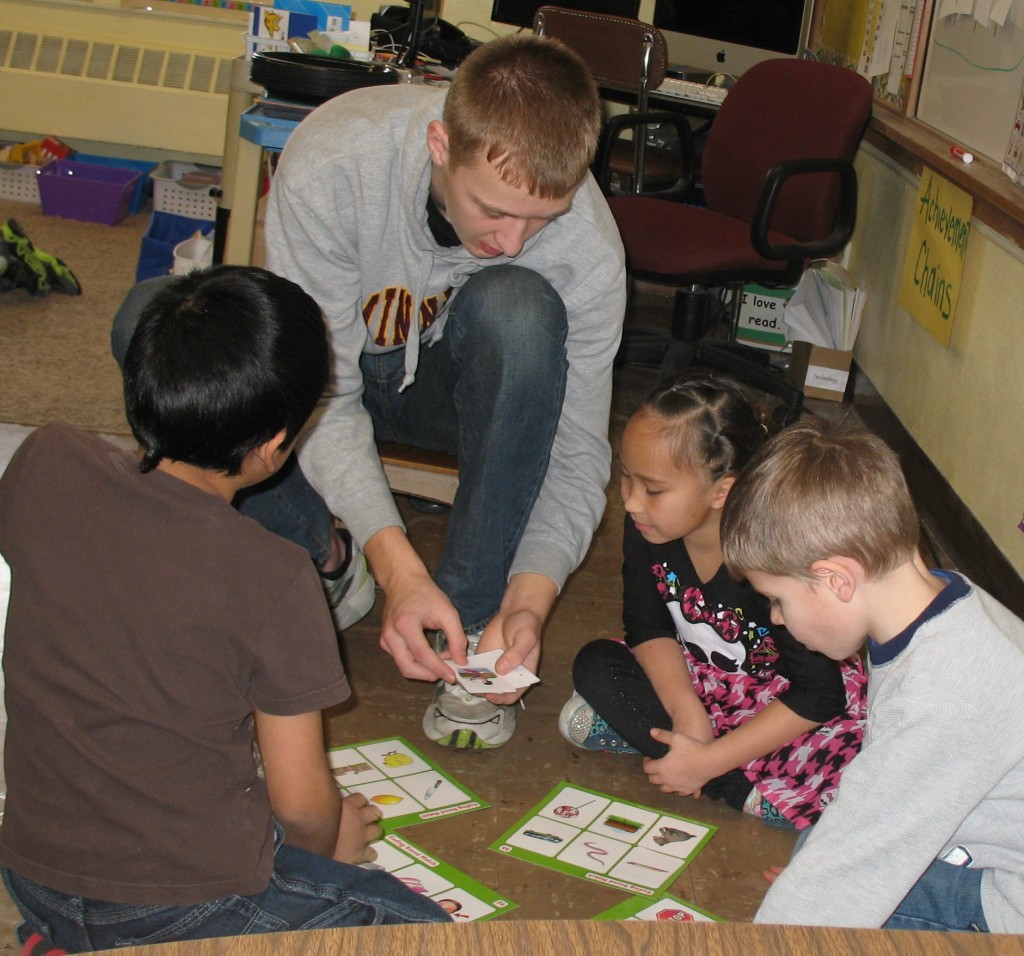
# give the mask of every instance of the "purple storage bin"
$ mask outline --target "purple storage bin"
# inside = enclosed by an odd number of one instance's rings
[[[43,214],[116,226],[128,214],[134,189],[142,174],[138,171],[67,160],[56,160],[45,167],[37,178]]]

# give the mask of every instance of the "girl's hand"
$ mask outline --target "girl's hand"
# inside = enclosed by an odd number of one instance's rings
[[[707,770],[710,744],[681,733],[655,728],[650,731],[652,738],[669,747],[669,752],[665,757],[658,759],[644,758],[644,769],[651,783],[666,793],[672,793],[699,798],[702,788],[715,774]]]

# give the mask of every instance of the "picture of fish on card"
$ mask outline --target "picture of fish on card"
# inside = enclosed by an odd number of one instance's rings
[[[449,661],[459,683],[469,693],[479,695],[512,693],[540,682],[539,678],[521,665],[504,675],[499,675],[494,666],[503,652],[500,648],[483,653],[468,656],[466,665],[457,665]]]
[[[488,803],[450,776],[435,763],[401,737],[394,737],[357,744],[330,748],[327,753],[329,765],[339,787],[346,794],[361,792],[370,803],[382,811],[381,826],[387,831],[413,824],[490,807]]]

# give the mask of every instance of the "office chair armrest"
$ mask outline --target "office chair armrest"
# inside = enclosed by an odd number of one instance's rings
[[[760,255],[771,260],[803,260],[829,257],[843,248],[851,237],[856,221],[857,179],[853,165],[845,160],[822,158],[783,161],[772,167],[766,175],[751,227],[751,242]],[[789,244],[774,245],[768,238],[772,218],[782,185],[792,176],[836,172],[840,178],[840,197],[832,232],[824,238]]]
[[[604,195],[635,195],[612,186],[611,162],[614,144],[624,129],[654,125],[670,125],[675,129],[680,145],[680,176],[670,188],[643,190],[639,194],[648,197],[678,201],[683,201],[692,189],[695,179],[696,156],[691,127],[683,115],[665,111],[654,112],[630,113],[611,117],[602,129],[594,165],[595,177]]]

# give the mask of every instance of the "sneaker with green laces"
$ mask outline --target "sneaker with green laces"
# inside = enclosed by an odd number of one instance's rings
[[[459,750],[479,750],[494,749],[508,742],[513,735],[516,723],[515,705],[495,705],[482,696],[471,694],[458,684],[450,684],[439,680],[422,721],[422,728],[427,738],[442,746]],[[467,634],[467,654],[474,654],[482,636],[482,630]],[[439,653],[447,647],[443,631],[435,635],[434,649]]]

